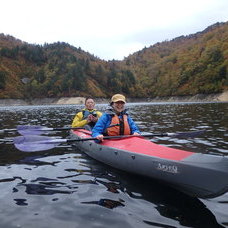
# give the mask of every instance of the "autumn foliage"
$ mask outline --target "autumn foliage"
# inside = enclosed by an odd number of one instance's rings
[[[66,43],[60,42],[50,44],[38,45],[34,45],[23,42],[11,36],[0,34],[0,98],[33,98],[56,97],[83,96],[91,95],[97,97],[105,97],[110,96],[114,93],[123,93],[131,97],[181,96],[188,95],[217,93],[228,89],[228,23],[217,23],[198,33],[187,36],[178,37],[170,41],[165,41],[143,49],[129,56],[122,61],[104,61],[84,51],[80,48],[76,48]]]

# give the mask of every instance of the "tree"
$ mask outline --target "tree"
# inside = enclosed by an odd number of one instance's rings
[[[81,65],[78,64],[71,68],[71,70],[69,72],[69,78],[70,78],[72,82],[71,84],[71,88],[75,90],[84,91],[86,87],[86,74],[85,74]]]
[[[39,70],[37,73],[36,73],[34,77],[37,81],[37,82],[42,84],[45,80],[46,76],[45,78],[45,73],[44,69]]]
[[[4,89],[5,88],[6,80],[6,73],[2,71],[0,71],[0,89]]]

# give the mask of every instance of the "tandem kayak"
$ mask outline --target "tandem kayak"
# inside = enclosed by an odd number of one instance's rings
[[[128,138],[112,139],[105,140],[99,144],[94,141],[75,141],[73,145],[89,156],[103,163],[118,169],[158,180],[178,190],[194,197],[205,198],[210,198],[218,196],[228,191],[228,158],[224,156],[196,153],[164,146],[154,143],[142,137],[126,137]],[[70,130],[71,139],[81,139],[91,137],[91,132],[84,130]]]

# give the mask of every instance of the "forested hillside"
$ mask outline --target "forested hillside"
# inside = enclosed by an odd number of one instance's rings
[[[137,52],[129,56],[122,61],[104,61],[79,48],[74,47],[66,43],[59,42],[51,44],[35,45],[26,43],[8,35],[0,34],[0,98],[36,98],[53,97],[86,96],[91,95],[97,97],[108,97],[115,93],[120,92],[132,97],[148,97],[182,95],[194,95],[198,93],[202,93],[207,94],[221,92],[228,89],[228,23],[217,23],[198,33],[184,37],[179,37],[169,41],[161,42]]]
[[[217,23],[198,33],[187,36],[182,36],[169,41],[158,43],[148,48],[146,48],[126,58],[124,62],[137,77],[137,96],[153,96],[188,95],[217,93],[228,89],[228,23]]]

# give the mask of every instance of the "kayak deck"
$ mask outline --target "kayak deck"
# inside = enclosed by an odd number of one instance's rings
[[[143,154],[147,155],[161,158],[166,159],[178,161],[182,160],[194,154],[195,153],[183,150],[171,148],[156,144],[148,140],[146,140],[142,137],[137,137],[133,137],[116,139],[111,139],[105,140],[99,144],[105,146],[112,147],[117,149],[124,150],[136,153]],[[83,130],[84,131],[79,130],[81,131],[72,131],[80,137],[83,138],[91,137],[91,133],[89,131]]]

